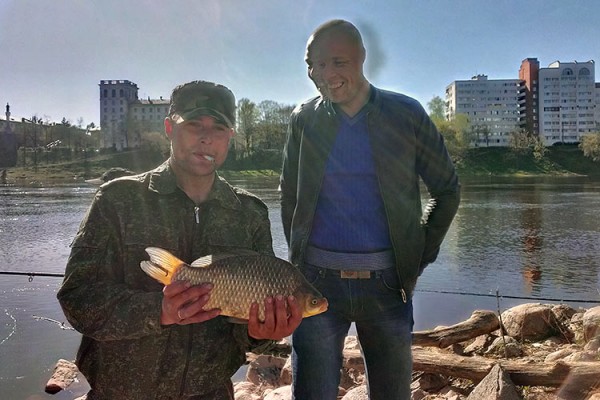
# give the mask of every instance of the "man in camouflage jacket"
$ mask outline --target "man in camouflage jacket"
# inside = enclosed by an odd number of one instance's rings
[[[171,158],[156,169],[139,175],[120,178],[101,185],[74,240],[63,283],[58,293],[58,298],[68,320],[83,335],[76,362],[91,386],[87,399],[233,399],[231,376],[245,362],[245,351],[257,351],[290,334],[300,323],[301,315],[294,299],[265,299],[266,317],[264,322],[258,321],[256,304],[252,307],[249,325],[231,324],[215,310],[203,310],[210,295],[210,284],[191,286],[183,282],[175,282],[164,287],[142,271],[140,261],[148,258],[144,248],[151,246],[163,248],[189,263],[204,255],[248,249],[273,255],[269,218],[266,205],[248,192],[231,186],[216,174],[216,168],[224,162],[235,119],[235,101],[231,92],[223,86],[196,81],[174,88],[169,115],[165,120],[165,130],[171,142]]]

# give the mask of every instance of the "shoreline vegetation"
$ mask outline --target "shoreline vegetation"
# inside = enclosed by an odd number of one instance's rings
[[[587,176],[593,178],[600,178],[600,163],[585,157],[580,149],[575,144],[550,147],[543,158],[538,160],[530,154],[518,154],[507,148],[478,148],[469,150],[461,159],[455,161],[460,178],[503,177],[558,177]],[[59,163],[47,163],[42,160],[35,165],[0,168],[0,184],[19,186],[35,186],[39,187],[57,185],[84,183],[86,179],[97,178],[110,168],[115,167],[127,168],[137,173],[152,169],[164,160],[164,156],[155,151],[141,150],[130,150],[121,152],[107,153]],[[254,169],[246,164],[243,170],[235,167],[235,162],[226,164],[218,172],[227,179],[234,179],[252,176],[260,176],[275,177],[279,175],[279,166],[277,159],[270,165]]]

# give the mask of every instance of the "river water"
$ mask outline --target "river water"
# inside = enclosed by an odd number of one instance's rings
[[[474,309],[502,310],[525,302],[566,303],[576,307],[590,307],[600,302],[600,183],[586,178],[540,178],[497,179],[463,182],[462,202],[437,261],[426,269],[419,281],[414,299],[416,331],[457,323],[469,317]],[[53,396],[44,393],[44,387],[57,360],[74,358],[80,337],[65,321],[55,296],[61,279],[52,277],[30,277],[0,274],[0,397],[8,399],[70,399],[85,392],[86,382],[75,383],[66,391]],[[62,274],[69,252],[69,245],[95,192],[95,186],[71,186],[43,188],[0,187],[0,272],[14,271]],[[250,190],[265,200],[269,207],[276,255],[285,259],[288,255],[280,221],[276,178],[253,178],[231,182]],[[233,379],[240,380],[244,374],[241,370]]]

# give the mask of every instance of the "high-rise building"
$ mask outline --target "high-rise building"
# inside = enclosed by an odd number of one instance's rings
[[[519,79],[511,79],[489,80],[487,75],[478,75],[469,80],[460,80],[452,82],[446,89],[446,119],[451,119],[458,114],[465,114],[469,120],[474,137],[473,146],[477,147],[508,146],[512,133],[520,129],[519,100],[520,95],[523,91],[523,82]]]
[[[126,148],[135,148],[140,146],[142,133],[152,131],[163,131],[163,121],[168,112],[169,100],[147,98],[143,100],[138,98],[138,85],[128,80],[101,80],[100,85],[100,120],[102,136],[101,146],[105,148],[112,148],[119,150]]]
[[[535,58],[527,58],[522,61],[519,71],[519,79],[523,82],[522,89],[519,98],[519,111],[521,127],[530,133],[537,135],[539,132],[539,97],[538,92],[539,70],[539,61]]]
[[[596,131],[597,116],[596,111],[598,107],[596,92],[594,61],[564,63],[557,61],[544,68],[539,69],[539,105],[540,109],[539,120],[539,135],[547,146],[559,143],[578,143],[583,135]]]

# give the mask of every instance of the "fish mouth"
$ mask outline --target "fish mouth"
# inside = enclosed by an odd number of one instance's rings
[[[321,300],[322,300],[321,304],[316,308],[311,309],[304,312],[303,314],[303,318],[304,318],[320,314],[328,310],[328,302],[326,298],[322,298]]]

